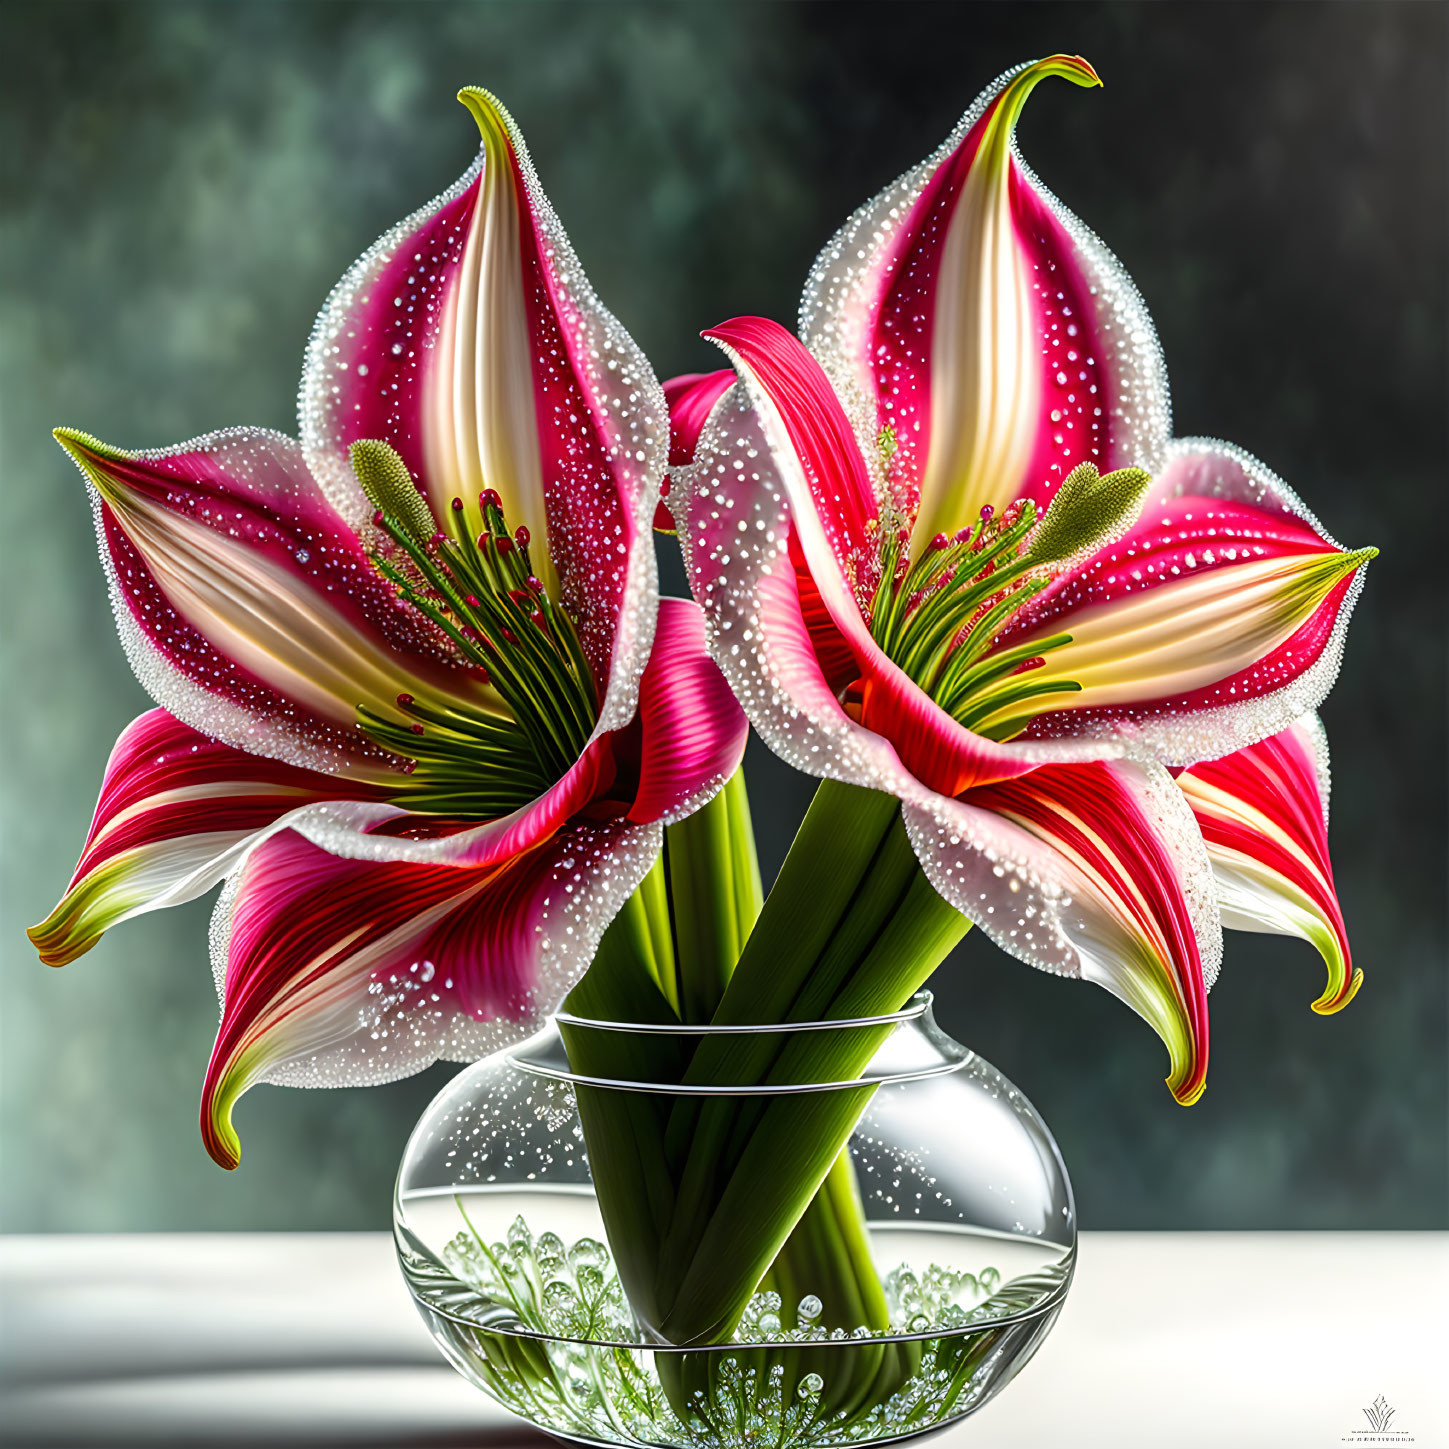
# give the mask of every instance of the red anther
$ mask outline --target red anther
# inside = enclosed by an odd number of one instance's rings
[[[515,547],[513,539],[506,535],[499,535],[494,540],[495,545],[498,552],[504,554],[511,553]]]
[[[980,517],[983,522],[989,521],[994,515],[994,507],[990,503],[982,506],[980,513]]]
[[[424,726],[419,723],[414,723],[409,726],[410,731],[416,735],[420,736],[425,733]]]
[[[533,623],[541,630],[546,631],[546,621],[543,613],[536,609],[531,612],[530,617]]]
[[[486,686],[491,684],[491,676],[486,668],[481,666],[475,666],[472,672],[473,676],[482,684]]]
[[[411,775],[417,769],[417,761],[410,759],[406,759],[402,766],[402,772],[406,774]]]
[[[447,535],[441,531],[436,531],[432,536],[430,541],[434,546],[439,545],[447,541]]]
[[[408,693],[399,693],[396,697],[396,701],[399,707],[405,709],[414,703],[414,696]]]
[[[503,627],[500,631],[502,637],[505,642],[511,645],[517,645],[519,642],[518,638],[510,628]]]
[[[464,623],[459,625],[459,632],[465,639],[471,639],[478,637],[475,630],[468,624]]]
[[[373,512],[372,521],[375,526],[382,526],[384,522],[384,513],[379,509]]]
[[[535,576],[530,574],[525,581],[528,588],[537,593],[542,593],[543,589],[542,581]]]
[[[669,496],[671,485],[671,480],[667,475],[662,482],[660,498]]]
[[[501,509],[502,498],[497,491],[491,488],[486,488],[480,495],[480,505],[484,507],[490,506]]]
[[[954,537],[954,541],[959,544],[969,543],[973,530],[967,527],[963,527],[957,531]]]
[[[451,501],[451,506],[454,512],[462,512],[464,507],[463,501],[458,497],[455,496]]]
[[[899,543],[904,544],[908,543],[910,538],[910,529],[903,527],[897,531],[897,539]]]
[[[951,541],[944,532],[939,532],[931,539],[930,546],[933,551],[942,551],[949,547]]]
[[[520,524],[514,531],[514,537],[517,543],[520,548],[527,548],[531,540],[531,535],[529,530],[526,525]]]
[[[476,608],[481,606],[480,601],[477,596],[470,593],[464,596],[464,602],[471,608]]]
[[[508,590],[508,596],[511,601],[520,607],[525,607],[531,605],[532,601],[529,597],[523,590],[515,589]]]
[[[1045,662],[1044,657],[1038,656],[1022,661],[1013,672],[1013,674],[1021,674],[1043,666]]]

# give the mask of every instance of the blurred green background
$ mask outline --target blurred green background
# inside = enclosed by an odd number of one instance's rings
[[[498,91],[526,131],[540,174],[598,290],[665,374],[717,365],[697,330],[743,310],[791,320],[811,257],[853,207],[934,147],[980,88],[1010,64],[1057,49],[1085,53],[1107,81],[1103,92],[1044,87],[1023,117],[1021,145],[1038,172],[1118,253],[1145,293],[1167,351],[1179,432],[1231,437],[1287,476],[1340,539],[1379,545],[1338,688],[1323,711],[1336,753],[1333,841],[1342,901],[1367,981],[1350,1010],[1324,1021],[1308,1012],[1323,969],[1306,944],[1233,934],[1213,1005],[1211,1089],[1190,1112],[1172,1104],[1157,1039],[1104,992],[1038,975],[972,937],[936,979],[945,1024],[1024,1087],[1059,1135],[1087,1227],[1429,1227],[1446,1223],[1445,777],[1446,7],[1414,4],[913,6],[887,5],[409,4],[9,4],[3,12],[0,112],[0,481],[3,485],[4,762],[0,1221],[7,1230],[382,1227],[406,1132],[451,1067],[384,1089],[319,1094],[260,1087],[238,1109],[246,1161],[228,1176],[202,1152],[194,1112],[216,1018],[203,902],[131,923],[63,972],[40,967],[22,935],[66,883],[115,733],[147,705],[115,642],[80,479],[47,435],[54,424],[78,425],[122,446],[160,446],[233,422],[294,429],[294,392],[308,328],[331,284],[379,232],[448,184],[470,162],[477,134],[452,94],[474,81]],[[812,787],[752,746],[749,764],[766,870],[777,864]]]

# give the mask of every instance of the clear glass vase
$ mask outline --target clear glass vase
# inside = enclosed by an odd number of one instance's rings
[[[883,1039],[861,1080],[699,1086],[658,1069],[662,1032],[685,1062],[706,1037],[742,1028],[631,1026],[562,1016],[535,1039],[461,1072],[435,1099],[409,1139],[393,1204],[397,1251],[413,1299],[447,1359],[497,1402],[553,1436],[585,1443],[674,1446],[874,1444],[942,1428],[981,1407],[1026,1364],[1055,1321],[1070,1285],[1075,1257],[1075,1214],[1069,1181],[1052,1136],[1027,1099],[994,1068],[939,1030],[923,993],[894,1017],[761,1028],[794,1046],[802,1033],[875,1033]],[[591,1105],[607,1092],[609,1107],[646,1118],[711,1099],[712,1110],[747,1116],[785,1104],[808,1132],[812,1110],[842,1091],[863,1104],[847,1147],[873,1271],[884,1290],[887,1326],[824,1324],[820,1299],[800,1274],[768,1274],[723,1342],[667,1342],[649,1313],[632,1307],[623,1244],[613,1253],[591,1170],[586,1125],[598,1151],[604,1146]],[[646,1063],[637,1074],[589,1077],[572,1069],[566,1045],[594,1032],[611,1034],[612,1060]],[[788,1152],[777,1165],[783,1175],[798,1167]],[[789,1303],[769,1285],[789,1285]]]

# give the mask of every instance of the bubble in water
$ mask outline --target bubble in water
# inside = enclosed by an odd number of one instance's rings
[[[802,1321],[812,1321],[819,1318],[823,1310],[822,1300],[814,1294],[808,1294],[800,1300],[797,1309],[798,1318]]]
[[[568,1252],[568,1261],[576,1270],[585,1266],[596,1267],[608,1260],[607,1250],[603,1244],[594,1239],[585,1237],[578,1240]]]
[[[824,1386],[823,1378],[817,1373],[811,1372],[803,1376],[797,1389],[797,1395],[801,1398],[813,1398],[820,1394]]]

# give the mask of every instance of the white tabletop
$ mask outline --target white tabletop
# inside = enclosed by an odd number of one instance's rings
[[[0,1343],[5,1379],[0,1441],[16,1449],[97,1446],[394,1446],[398,1449],[544,1444],[543,1438],[497,1409],[442,1362],[410,1305],[385,1235],[196,1235],[0,1237]],[[1346,1443],[1449,1447],[1449,1234],[1179,1234],[1093,1233],[1083,1237],[1077,1278],[1059,1324],[1034,1361],[999,1398],[939,1441],[950,1449],[1326,1449]],[[1394,1407],[1393,1438],[1371,1439],[1363,1409],[1381,1395]]]

